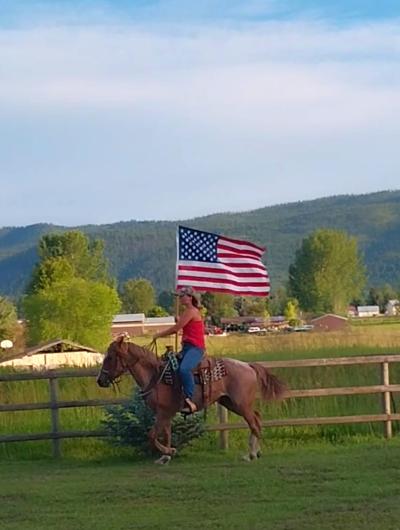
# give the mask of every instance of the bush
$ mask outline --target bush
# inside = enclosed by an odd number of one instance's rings
[[[146,404],[140,394],[140,390],[136,389],[131,401],[125,405],[111,406],[106,407],[106,418],[101,422],[108,436],[110,443],[117,446],[128,446],[133,447],[141,453],[149,455],[157,452],[150,444],[148,438],[148,433],[154,423],[154,413]],[[205,425],[203,416],[199,414],[194,414],[185,418],[180,415],[175,416],[172,422],[172,446],[179,450],[204,434],[205,430]]]

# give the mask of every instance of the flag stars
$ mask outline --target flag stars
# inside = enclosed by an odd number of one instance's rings
[[[191,230],[180,227],[179,232],[179,249],[180,259],[205,262],[217,262],[217,249],[218,235],[210,234],[194,230]]]

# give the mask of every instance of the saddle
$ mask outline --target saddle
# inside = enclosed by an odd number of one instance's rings
[[[225,362],[221,359],[205,356],[193,371],[195,384],[199,384],[203,386],[222,379],[226,374]],[[164,374],[162,379],[165,384],[170,385],[174,385],[178,377],[176,372],[179,370],[179,356],[170,350],[168,350],[163,356],[164,363],[166,363],[163,368]]]

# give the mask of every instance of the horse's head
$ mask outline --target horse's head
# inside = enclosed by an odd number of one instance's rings
[[[98,385],[105,388],[110,386],[120,376],[128,370],[127,361],[129,346],[128,342],[129,336],[128,334],[122,334],[114,341],[109,345],[100,370],[97,380]]]

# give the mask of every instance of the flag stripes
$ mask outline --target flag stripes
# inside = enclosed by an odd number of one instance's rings
[[[261,259],[264,252],[263,248],[246,241],[229,238],[215,234],[179,226],[177,240],[178,245],[177,270],[177,278],[176,282],[177,288],[190,286],[199,291],[222,292],[236,295],[267,296],[270,289],[269,275]]]

